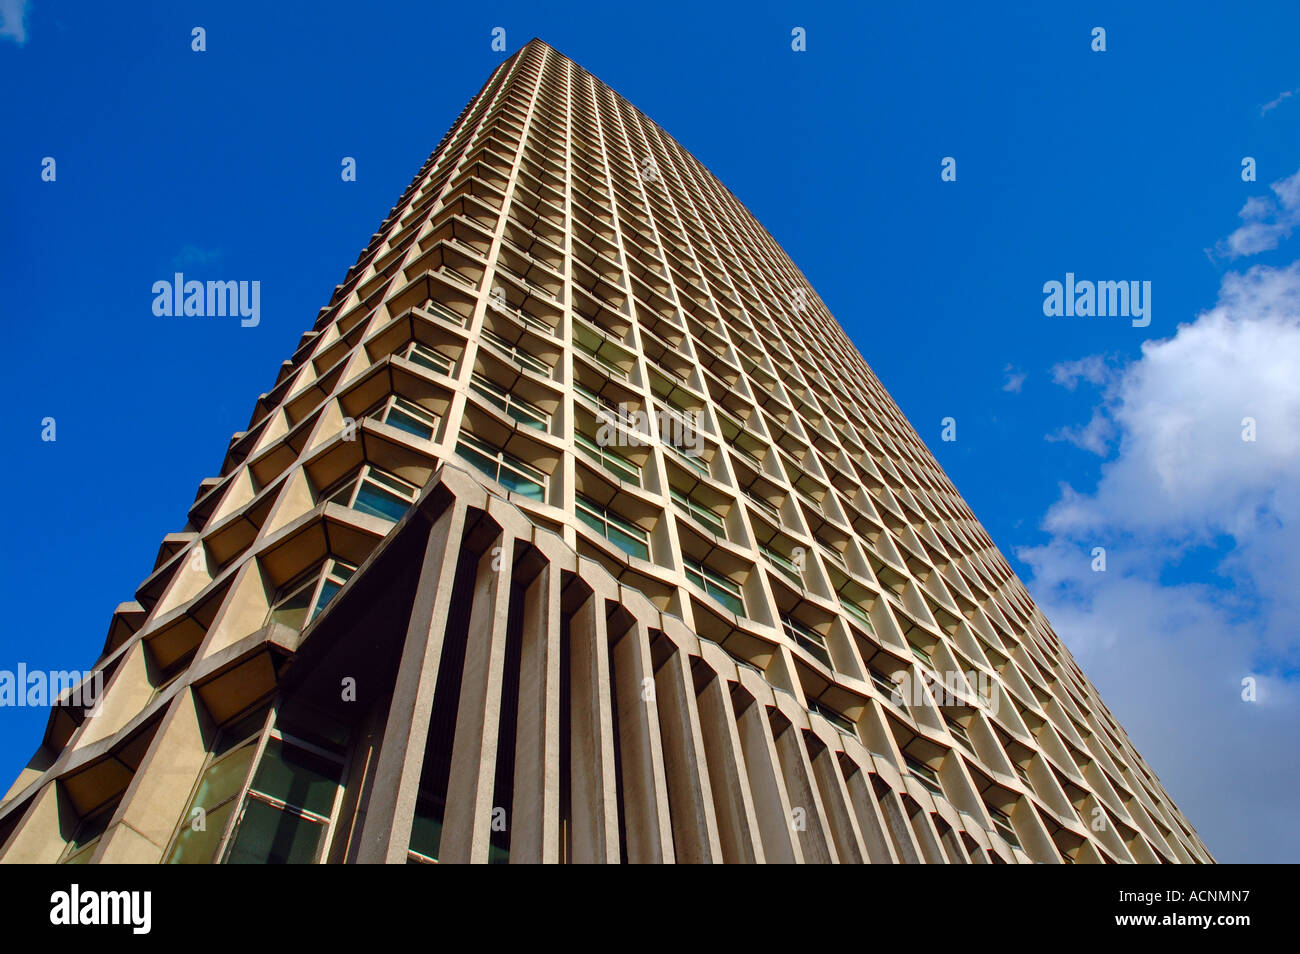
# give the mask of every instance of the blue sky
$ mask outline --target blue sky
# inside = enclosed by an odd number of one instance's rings
[[[505,27],[510,53],[536,34],[602,78],[667,129],[743,201],[803,270],[1039,601],[1131,737],[1220,860],[1300,860],[1296,810],[1300,595],[1300,385],[1300,236],[1300,73],[1294,53],[1300,10],[1295,4],[1020,4],[992,14],[905,4],[847,9],[816,4],[478,5],[171,3],[136,9],[104,4],[1,0],[0,286],[9,363],[0,381],[6,512],[0,668],[86,668],[100,651],[112,610],[149,574],[162,534],[182,528],[200,478],[217,473],[227,444],[411,177],[503,54],[490,50],[491,28]],[[261,281],[261,324],[155,318],[150,287],[179,269],[198,277]],[[1152,282],[1152,323],[1043,315],[1043,283],[1077,278]],[[8,785],[39,739],[44,712],[0,709],[0,774]],[[357,182],[340,181],[341,157],[357,158]],[[1090,571],[1092,547],[1107,547],[1107,572]],[[190,51],[191,27],[207,29],[207,52]],[[957,181],[940,181],[942,157],[957,159]],[[957,441],[940,442],[941,419],[956,418]],[[792,27],[807,29],[807,51],[790,50]],[[57,419],[57,442],[40,440],[44,417]],[[1244,156],[1256,158],[1257,182],[1241,181]],[[45,156],[57,160],[57,181],[40,181]],[[1239,439],[1245,416],[1257,419],[1256,441]],[[1090,49],[1094,26],[1106,28],[1106,52]],[[1256,678],[1256,702],[1240,699],[1246,676]]]

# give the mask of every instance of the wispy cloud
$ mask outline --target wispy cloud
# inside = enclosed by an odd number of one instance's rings
[[[1300,89],[1286,90],[1273,100],[1261,106],[1259,115],[1263,116],[1272,110],[1276,108],[1287,99],[1292,97],[1296,92],[1300,92]]]
[[[0,38],[11,39],[20,45],[24,45],[27,39],[25,20],[27,11],[27,0],[0,0]]]
[[[1001,389],[1006,392],[1017,393],[1021,393],[1027,375],[1023,372],[1009,364],[1004,367],[1004,382]]]
[[[1217,243],[1212,255],[1229,260],[1256,254],[1276,248],[1281,241],[1289,236],[1295,227],[1300,224],[1300,170],[1290,176],[1270,185],[1277,201],[1267,197],[1251,197],[1238,213],[1245,224]]]
[[[1112,375],[1111,365],[1106,355],[1091,355],[1081,359],[1059,363],[1051,368],[1052,382],[1073,391],[1081,381],[1098,386],[1105,384]]]

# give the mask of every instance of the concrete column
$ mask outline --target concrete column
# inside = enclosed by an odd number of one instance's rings
[[[901,861],[886,832],[885,821],[878,804],[871,791],[865,771],[860,770],[853,773],[845,782],[849,797],[858,821],[869,861],[878,864],[896,864]]]
[[[834,846],[841,862],[848,863],[862,863],[868,860],[868,853],[856,817],[850,806],[848,792],[838,762],[836,750],[826,747],[812,761],[812,771],[821,793],[823,807],[833,839]]]
[[[358,863],[405,863],[413,820],[433,699],[466,517],[466,507],[458,501],[451,503],[433,525],[427,543],[375,773],[375,782],[368,800],[357,853]]]
[[[663,756],[647,630],[644,622],[635,619],[612,649],[618,713],[620,763],[628,861],[634,863],[670,863],[675,860]]]
[[[604,599],[593,593],[572,616],[570,628],[570,813],[572,854],[570,860],[579,863],[618,862],[619,848],[607,637]]]
[[[553,863],[559,860],[560,732],[560,569],[549,561],[525,592],[524,599],[514,789],[514,803],[511,809],[511,863]]]
[[[905,817],[898,794],[886,788],[879,796],[879,804],[887,825],[887,829],[893,841],[894,847],[902,863],[911,864],[922,863],[920,848]]]
[[[722,851],[721,859],[728,862],[745,863],[762,863],[765,858],[736,719],[731,703],[728,682],[722,675],[715,675],[697,698],[705,758],[718,826],[718,836]]]
[[[804,863],[803,851],[791,828],[792,813],[790,801],[781,778],[780,764],[764,705],[755,699],[738,718],[738,730],[766,859],[770,862],[785,863]]]
[[[706,758],[702,731],[693,685],[693,677],[686,664],[686,655],[680,650],[674,650],[655,675],[655,684],[674,839],[677,862],[689,863],[722,862],[723,856]]]
[[[805,863],[835,863],[839,860],[829,834],[825,812],[820,795],[812,778],[811,766],[803,746],[802,732],[795,723],[787,726],[774,743],[792,810],[797,807],[803,811],[795,832],[801,845]]]
[[[515,544],[514,536],[504,531],[479,559],[476,572],[467,643],[461,681],[447,795],[438,860],[445,863],[487,863],[494,809],[493,800],[501,709],[509,607]]]

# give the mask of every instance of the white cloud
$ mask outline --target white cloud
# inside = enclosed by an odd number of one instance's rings
[[[1263,197],[1251,197],[1238,213],[1244,224],[1215,245],[1214,254],[1221,258],[1232,259],[1274,249],[1300,223],[1300,170],[1289,177],[1274,183],[1270,186],[1278,201]]]
[[[1111,543],[1106,573],[1090,572],[1090,551],[1060,540],[1020,554],[1034,570],[1033,595],[1129,736],[1218,861],[1296,861],[1300,854],[1300,838],[1293,823],[1294,793],[1300,782],[1300,765],[1293,741],[1300,710],[1293,684],[1257,671],[1258,641],[1251,625],[1242,621],[1237,598],[1203,584],[1161,585],[1151,549]],[[1256,702],[1242,701],[1243,678],[1257,680]]]
[[[1300,478],[1300,306],[1300,264],[1281,269],[1259,266],[1225,277],[1218,304],[1191,324],[1181,325],[1173,338],[1145,343],[1141,359],[1120,372],[1108,388],[1101,414],[1123,435],[1119,458],[1106,465],[1090,514],[1096,522],[1115,522],[1169,534],[1185,534],[1197,528],[1230,533],[1252,527],[1287,478]],[[1048,528],[1064,531],[1084,528],[1080,518],[1049,513]],[[1243,419],[1254,418],[1257,440],[1243,441]]]
[[[1105,456],[1109,451],[1116,432],[1114,423],[1100,407],[1093,414],[1087,424],[1082,427],[1065,426],[1045,436],[1049,442],[1067,442],[1081,449],[1099,456]]]
[[[1103,389],[1091,422],[1063,438],[1102,454],[1116,440],[1117,450],[1091,491],[1066,486],[1042,522],[1050,542],[1018,553],[1032,570],[1031,591],[1141,751],[1219,858],[1243,860],[1300,860],[1300,834],[1288,820],[1300,774],[1294,736],[1300,712],[1300,586],[1300,346],[1300,261],[1282,269],[1259,266],[1225,276],[1216,305],[1166,339],[1145,343],[1140,359],[1118,368],[1098,356],[1056,366],[1052,378],[1066,388],[1085,380]],[[1260,685],[1257,703],[1241,701],[1241,680],[1252,675]],[[1107,547],[1107,571],[1091,571],[1091,549]],[[1254,441],[1243,440],[1245,417],[1254,421]],[[1201,570],[1177,570],[1186,559]]]
[[[1021,392],[1027,375],[1014,367],[1008,363],[1004,368],[1005,379],[1001,390],[1017,394]]]
[[[27,38],[25,24],[27,1],[23,0],[0,0],[0,37],[10,38],[20,45],[24,44]]]

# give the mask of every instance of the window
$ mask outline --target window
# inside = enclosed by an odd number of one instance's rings
[[[1024,766],[1018,763],[1012,763],[1015,771],[1017,775],[1026,786],[1032,791],[1033,787],[1028,773]]]
[[[933,660],[929,652],[913,644],[909,643],[909,647],[914,657],[926,667],[932,669],[934,668]]]
[[[937,773],[933,768],[905,754],[905,762],[912,776],[917,778],[921,785],[933,795],[943,797],[944,793]]]
[[[514,362],[529,370],[549,378],[551,371],[550,367],[545,362],[529,353],[516,344],[511,343],[493,331],[485,327],[481,332],[482,338],[495,349]]]
[[[548,431],[550,422],[550,415],[538,406],[517,396],[494,383],[478,372],[474,372],[471,377],[470,388],[490,403],[524,425],[539,430]]]
[[[221,731],[209,765],[200,778],[188,807],[180,820],[180,829],[165,861],[170,864],[208,864],[213,862],[227,828],[238,798],[249,775],[266,720],[266,710],[262,709],[235,722]]]
[[[893,699],[899,694],[899,686],[891,679],[874,668],[869,669],[871,681],[876,687],[886,698]]]
[[[616,417],[619,412],[619,405],[608,398],[598,395],[581,383],[574,381],[574,388],[576,395],[598,410],[604,408],[614,412]]]
[[[407,512],[419,493],[419,488],[371,465],[366,465],[359,473],[346,479],[342,485],[328,495],[328,500],[361,512],[396,522]]]
[[[817,701],[809,701],[810,710],[823,716],[842,733],[858,738],[857,727],[853,722],[843,715]]]
[[[768,501],[760,497],[748,490],[742,490],[746,497],[768,515],[774,519],[779,519],[779,512],[777,508]]]
[[[819,548],[825,557],[838,567],[845,570],[848,570],[843,554],[837,549],[822,541],[818,538],[816,541]]]
[[[841,595],[840,600],[842,608],[858,622],[864,626],[869,634],[874,636],[875,632],[869,616],[866,610],[845,596]]]
[[[224,860],[228,864],[318,863],[321,857],[332,816],[341,788],[343,758],[338,754],[272,729],[229,841]]]
[[[355,571],[356,567],[338,559],[330,558],[305,578],[285,588],[282,595],[272,607],[268,616],[268,623],[277,622],[300,630],[318,615],[339,591]]]
[[[576,501],[577,515],[580,520],[630,555],[648,560],[650,556],[649,539],[647,532],[584,496],[578,495]]]
[[[443,303],[432,299],[427,299],[421,307],[426,311],[436,315],[461,327],[466,326],[466,318]]]
[[[726,533],[724,519],[714,509],[675,489],[670,489],[670,496],[674,503],[684,512],[706,528],[714,535],[726,539]]]
[[[757,468],[761,470],[762,464],[761,460],[753,453],[736,442],[728,440],[728,445],[731,449],[744,458]],[[772,505],[766,504],[770,507]]]
[[[829,668],[833,668],[831,657],[825,639],[820,633],[798,620],[787,616],[782,616],[781,620],[783,629],[787,636],[823,663]]]
[[[945,716],[945,721],[949,730],[954,737],[961,744],[974,755],[975,750],[967,731],[964,726],[954,720],[950,719]]]
[[[796,486],[795,489],[797,496],[802,500],[815,512],[819,514],[823,513],[822,507],[808,492],[801,488]]]
[[[497,481],[511,491],[541,502],[545,499],[546,477],[544,473],[469,433],[463,433],[457,442],[456,453],[492,479]]]
[[[642,471],[640,466],[610,448],[601,446],[581,432],[575,432],[575,441],[579,449],[619,479],[634,484],[638,487],[642,486]]]
[[[422,790],[418,793],[406,860],[406,864],[432,864],[438,861],[445,807],[445,800]],[[509,862],[509,850],[498,842],[499,834],[494,832],[489,840],[487,863],[492,864],[505,864]]]
[[[458,270],[449,265],[444,264],[441,269],[442,272],[450,276],[461,283],[472,288],[477,288],[476,282]]]
[[[684,433],[689,434],[698,427],[698,423],[701,418],[698,412],[692,412],[665,397],[656,394],[657,401],[661,405],[660,410],[667,413],[671,419],[675,420],[685,427]]]
[[[698,453],[690,453],[669,441],[665,440],[663,445],[679,460],[703,475],[710,476],[708,465]]]
[[[1021,845],[1011,823],[1010,817],[1004,812],[986,805],[988,809],[994,828],[1012,848],[1020,849]]]
[[[759,548],[766,559],[770,562],[798,587],[802,588],[804,584],[799,568],[791,560],[764,544],[760,544]]]
[[[418,342],[412,342],[402,356],[416,364],[445,375],[450,375],[455,359]]]
[[[615,420],[621,418],[620,406],[611,399],[596,393],[580,381],[574,381],[573,386],[576,395],[598,411],[603,408],[611,412]]]
[[[689,557],[685,557],[685,572],[688,579],[707,594],[737,615],[745,615],[745,606],[741,586]]]
[[[418,404],[394,394],[386,400],[377,416],[380,421],[427,440],[431,440],[439,421],[439,417]]]
[[[605,358],[596,353],[605,345],[605,337],[592,329],[585,323],[575,323],[574,332],[574,343],[577,349],[588,359],[592,361],[610,376],[622,380],[628,380],[628,372]],[[621,356],[623,352],[619,349],[611,349]]]
[[[551,337],[555,337],[556,329],[548,323],[519,308],[515,313],[524,324]],[[524,281],[553,299],[558,297],[547,289],[524,276]]]

